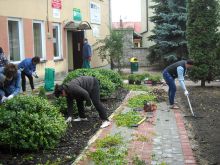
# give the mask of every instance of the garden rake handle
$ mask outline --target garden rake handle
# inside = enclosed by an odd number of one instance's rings
[[[190,109],[193,116],[195,117],[194,113],[192,109],[191,103],[190,102],[189,97],[190,96],[186,95]]]
[[[131,125],[131,127],[137,127],[146,120],[147,116],[146,116],[142,119],[136,124]]]

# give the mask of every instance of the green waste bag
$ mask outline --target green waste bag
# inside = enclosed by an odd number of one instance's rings
[[[54,89],[55,74],[55,70],[52,68],[45,68],[45,74],[44,83],[45,83],[44,87],[46,91],[53,91]]]

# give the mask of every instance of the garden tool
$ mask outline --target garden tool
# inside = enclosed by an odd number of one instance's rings
[[[189,99],[189,97],[190,96],[186,95],[188,102],[192,115],[193,116],[195,117],[195,115],[192,109],[191,103]]]
[[[192,108],[191,103],[189,99],[189,97],[190,96],[186,95],[187,99],[190,109],[190,110],[192,114],[192,116],[183,116],[186,117],[191,117],[198,118],[202,118],[202,117],[195,115]]]
[[[146,120],[147,116],[147,115],[136,124],[131,125],[131,127],[137,127]]]

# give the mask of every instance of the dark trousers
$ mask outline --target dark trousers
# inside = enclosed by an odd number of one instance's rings
[[[24,76],[27,76],[29,80],[30,85],[32,90],[34,89],[33,77],[29,75],[28,75],[24,72],[22,70],[21,74],[22,82],[22,88],[23,92],[26,91],[26,77]]]
[[[100,94],[99,83],[97,79],[94,79],[94,86],[90,94],[90,97],[93,104],[98,112],[101,119],[104,120],[108,120],[106,112],[107,112],[107,110],[103,105],[100,100]],[[84,118],[86,117],[85,115],[84,108],[84,104],[83,102],[84,100],[77,99],[76,101],[79,115],[80,118]]]
[[[169,87],[168,92],[169,101],[170,105],[173,105],[174,104],[174,100],[176,92],[176,90],[175,79],[169,74],[167,70],[164,70],[163,73],[163,77]]]

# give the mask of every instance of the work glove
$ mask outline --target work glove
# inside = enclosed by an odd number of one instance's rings
[[[184,92],[185,97],[186,96],[190,95],[189,94],[189,93],[186,89]]]
[[[39,78],[36,72],[33,72],[32,75],[33,77],[38,78]]]
[[[12,94],[8,96],[7,99],[9,100],[13,98],[15,96]]]
[[[8,98],[4,96],[3,96],[1,100],[1,103],[5,102]]]

